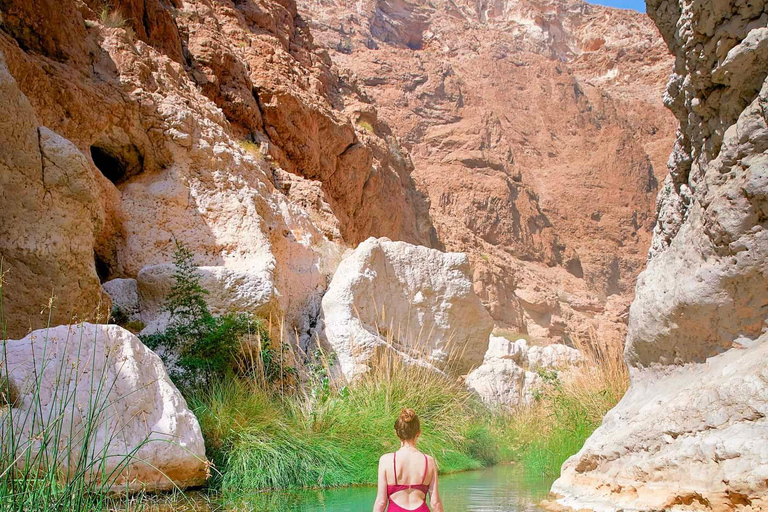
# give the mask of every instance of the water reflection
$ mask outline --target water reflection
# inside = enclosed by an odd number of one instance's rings
[[[441,492],[446,509],[452,512],[524,512],[537,510],[536,504],[547,495],[552,480],[525,477],[514,466],[502,465],[496,467],[441,477]],[[365,512],[371,510],[376,490],[372,486],[326,490],[256,493],[217,500],[209,505],[211,511],[243,512],[248,511],[283,512]]]

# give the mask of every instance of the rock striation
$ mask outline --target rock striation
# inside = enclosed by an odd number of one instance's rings
[[[370,238],[361,244],[341,262],[322,301],[321,310],[322,321],[321,336],[337,355],[343,376],[350,381],[369,370],[386,351],[395,354],[408,364],[426,362],[437,369],[462,373],[481,363],[488,346],[488,338],[494,324],[472,288],[469,261],[465,254],[450,253],[390,240]]]
[[[160,358],[129,332],[115,325],[85,324],[60,326],[34,331],[23,339],[5,341],[2,357],[3,378],[7,377],[12,391],[11,409],[0,413],[0,428],[6,429],[12,421],[21,462],[28,455],[33,460],[57,460],[63,479],[88,468],[87,477],[96,483],[105,479],[113,491],[166,490],[204,484],[208,466],[202,434],[197,420],[168,376]],[[61,447],[71,447],[71,454]]]
[[[576,509],[621,510],[762,510],[768,507],[768,447],[766,340],[768,300],[768,77],[768,6],[764,3],[661,1],[650,0],[647,8],[677,60],[664,100],[681,123],[670,162],[670,170],[658,198],[658,218],[647,268],[640,276],[631,310],[625,356],[631,368],[632,382],[628,393],[579,452],[564,464],[561,477],[552,487],[562,497],[558,502]]]
[[[624,339],[627,309],[650,243],[658,184],[666,175],[666,159],[674,139],[675,122],[660,100],[672,60],[651,20],[639,13],[596,6],[577,0],[560,1],[382,0],[297,0],[316,39],[365,94],[379,116],[360,117],[358,124],[375,127],[387,123],[413,157],[415,186],[429,197],[430,213],[440,241],[447,250],[469,253],[474,270],[475,289],[497,323],[540,340],[564,343],[575,334],[585,339],[594,330],[602,337]],[[528,301],[534,291],[542,300]]]

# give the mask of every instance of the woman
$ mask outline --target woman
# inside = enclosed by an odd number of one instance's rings
[[[433,458],[422,453],[416,447],[416,443],[421,433],[419,418],[412,409],[403,409],[394,425],[395,431],[401,442],[401,448],[396,452],[384,455],[380,458],[378,473],[378,491],[372,512],[430,512],[444,512],[443,506],[439,495],[437,469]],[[430,508],[427,507],[427,493],[430,498]]]

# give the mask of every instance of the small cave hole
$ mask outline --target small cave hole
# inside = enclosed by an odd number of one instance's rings
[[[98,254],[94,252],[94,261],[96,272],[100,282],[102,284],[108,280],[111,274],[111,266],[109,262]]]
[[[126,177],[127,171],[125,163],[111,152],[103,148],[96,146],[91,146],[90,150],[93,161],[96,166],[106,178],[116,185]]]

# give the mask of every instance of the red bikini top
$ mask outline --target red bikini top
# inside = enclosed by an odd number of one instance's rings
[[[430,487],[425,483],[428,469],[428,460],[426,455],[424,455],[425,463],[425,467],[422,482],[419,484],[404,485],[406,484],[397,484],[396,451],[393,455],[393,464],[395,483],[396,484],[387,486],[387,492],[388,496],[405,489],[415,489],[422,492],[426,495]]]

